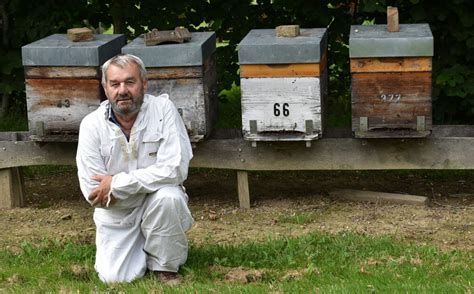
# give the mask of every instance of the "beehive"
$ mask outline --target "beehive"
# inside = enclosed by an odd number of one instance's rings
[[[138,37],[126,46],[122,48],[122,52],[135,55],[142,59],[148,71],[148,93],[154,95],[167,93],[177,108],[182,117],[192,142],[197,142],[209,135],[217,118],[217,109],[218,105],[216,89],[217,78],[215,57],[216,39],[214,32],[193,32],[191,40],[177,44],[163,44],[146,47],[143,36]]]
[[[351,26],[349,43],[350,47],[350,61],[352,84],[352,129],[356,137],[365,138],[406,137],[424,137],[430,134],[432,126],[432,72],[433,38],[428,24],[401,24],[399,32],[389,32],[386,25],[357,26]]]
[[[274,29],[251,30],[239,45],[240,80],[241,84],[242,123],[243,138],[250,141],[309,141],[319,138],[323,132],[324,105],[327,94],[327,36],[326,29],[311,28],[300,30],[299,36],[293,37],[277,37]]]
[[[31,139],[41,141],[76,141],[80,123],[83,117],[98,107],[100,103],[105,97],[100,81],[101,76],[100,67],[105,61],[119,53],[121,48],[125,43],[125,37],[121,35],[94,35],[94,40],[85,42],[73,42],[68,39],[66,34],[54,34],[22,47],[22,61],[24,66],[28,119]]]

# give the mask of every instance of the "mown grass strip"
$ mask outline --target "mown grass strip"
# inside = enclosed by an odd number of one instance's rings
[[[319,290],[324,293],[385,292],[413,292],[417,291],[435,293],[458,292],[469,292],[474,290],[474,253],[470,251],[455,251],[445,252],[433,247],[408,244],[386,237],[363,236],[351,233],[342,233],[334,235],[316,233],[299,238],[286,238],[259,243],[249,243],[237,246],[210,244],[197,246],[191,245],[188,262],[181,270],[186,282],[176,290],[164,287],[150,275],[129,284],[104,285],[98,279],[93,268],[94,246],[87,244],[64,244],[48,241],[38,245],[23,243],[19,252],[0,251],[0,292],[7,290],[20,293],[43,292],[78,292],[104,291],[112,293],[124,291],[129,293],[144,292],[183,292],[187,293],[217,291],[221,293],[266,293],[270,291],[297,292],[312,292]],[[241,274],[236,279],[235,273]]]

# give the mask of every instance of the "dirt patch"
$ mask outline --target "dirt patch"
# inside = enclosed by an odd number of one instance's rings
[[[474,172],[453,172],[448,176],[439,176],[437,172],[307,172],[303,173],[289,172],[249,173],[252,210],[238,209],[238,201],[235,171],[192,170],[186,185],[190,199],[190,206],[196,222],[189,234],[190,241],[195,244],[212,243],[235,244],[251,241],[264,241],[285,236],[299,236],[317,231],[332,233],[348,231],[371,235],[391,235],[420,244],[432,244],[444,249],[459,249],[474,250]],[[6,230],[0,230],[0,246],[18,252],[23,241],[38,243],[44,240],[54,240],[94,243],[95,229],[92,219],[92,210],[80,194],[75,170],[71,168],[45,176],[30,176],[25,178],[26,207],[0,211],[0,223]],[[376,203],[358,203],[345,201],[328,196],[330,191],[345,188],[429,196],[432,205],[425,207],[402,205],[384,205]]]
[[[225,279],[230,282],[237,282],[243,284],[260,281],[261,280],[263,275],[262,272],[263,271],[251,269],[246,269],[242,267],[237,267],[239,268],[233,268],[229,270],[228,271],[225,276]]]

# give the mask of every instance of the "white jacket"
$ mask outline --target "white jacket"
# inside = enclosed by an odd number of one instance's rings
[[[163,94],[157,97],[146,94],[137,118],[131,130],[130,137],[128,142],[120,127],[108,119],[110,105],[107,100],[101,103],[99,108],[85,117],[81,122],[76,160],[81,191],[88,202],[88,196],[97,187],[99,183],[90,179],[94,175],[112,175],[111,193],[118,200],[112,207],[121,208],[130,207],[136,207],[142,204],[146,194],[154,192],[165,186],[176,186],[182,184],[187,177],[189,162],[192,157],[192,150],[185,126],[177,110],[169,99],[167,94]]]

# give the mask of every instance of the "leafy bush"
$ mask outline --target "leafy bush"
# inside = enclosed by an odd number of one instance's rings
[[[94,27],[114,25],[114,31],[124,33],[131,39],[152,28],[171,29],[177,26],[185,26],[192,30],[211,30],[216,32],[219,44],[217,51],[219,91],[230,88],[234,84],[239,85],[237,48],[240,41],[252,28],[271,28],[283,24],[298,24],[302,27],[329,27],[329,45],[330,92],[329,111],[337,114],[344,123],[350,123],[350,76],[348,62],[348,38],[350,25],[370,22],[381,24],[386,23],[386,5],[398,6],[400,14],[400,23],[429,23],[435,39],[435,55],[433,59],[433,88],[434,118],[436,123],[471,123],[474,118],[474,15],[474,2],[469,0],[444,1],[412,0],[408,1],[370,0],[311,1],[299,0],[185,0],[181,1],[161,0],[128,1],[122,0],[31,1],[23,0],[0,1],[7,17],[2,22],[2,44],[0,48],[0,94],[17,96],[15,105],[24,105],[23,73],[21,64],[20,47],[53,33],[64,33],[67,28],[89,24]]]

